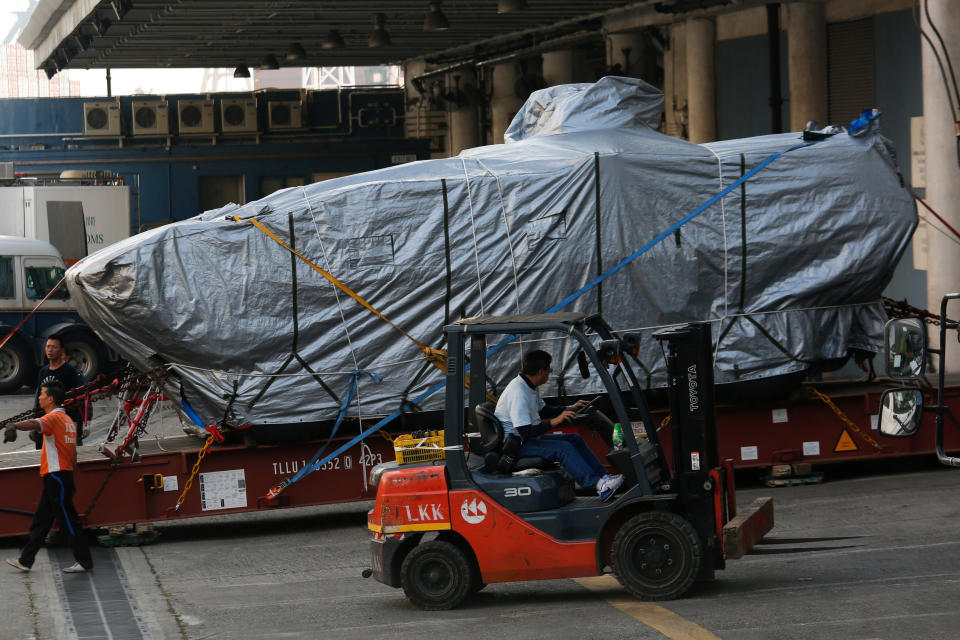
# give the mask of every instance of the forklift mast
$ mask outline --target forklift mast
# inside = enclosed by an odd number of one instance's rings
[[[668,379],[668,391],[673,439],[673,466],[675,477],[675,490],[685,515],[703,540],[713,541],[712,547],[717,548],[712,482],[709,471],[720,466],[715,415],[714,384],[711,331],[709,323],[695,323],[658,332],[653,336],[665,344]],[[706,554],[701,572],[723,567],[723,554]],[[711,568],[708,558],[715,558],[716,564]]]

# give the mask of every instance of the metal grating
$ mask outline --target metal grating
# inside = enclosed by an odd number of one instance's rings
[[[78,640],[112,638],[122,638],[126,640],[148,640],[152,637],[129,593],[129,587],[114,550],[93,546],[91,552],[94,563],[94,571],[78,574],[63,574],[60,568],[73,564],[74,560],[70,550],[63,547],[48,549],[54,569],[55,579],[67,625],[68,638]]]

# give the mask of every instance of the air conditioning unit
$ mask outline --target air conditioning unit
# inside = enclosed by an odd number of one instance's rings
[[[169,134],[168,102],[164,101],[132,101],[131,109],[132,134],[135,136],[160,135],[164,136]]]
[[[301,101],[272,101],[268,103],[268,128],[271,130],[298,129],[304,127],[302,105]]]
[[[178,126],[180,135],[197,134],[209,134],[214,132],[213,100],[193,99],[191,100],[178,100]]]
[[[257,131],[257,102],[254,96],[242,98],[222,98],[220,102],[221,114],[221,132],[226,133],[252,133]]]
[[[118,99],[113,101],[87,102],[83,103],[84,113],[84,135],[89,136],[121,136],[120,108]]]

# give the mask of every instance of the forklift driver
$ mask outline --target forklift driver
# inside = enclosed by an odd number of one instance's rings
[[[499,468],[502,472],[511,470],[516,459],[527,456],[540,457],[561,464],[581,487],[594,486],[602,501],[608,500],[624,481],[623,475],[607,475],[602,465],[589,449],[584,440],[578,434],[547,434],[546,432],[576,418],[576,411],[588,403],[584,399],[569,407],[547,406],[536,388],[547,382],[551,369],[552,355],[541,350],[532,350],[523,355],[520,374],[506,386],[496,406],[495,415],[501,421],[505,436]]]

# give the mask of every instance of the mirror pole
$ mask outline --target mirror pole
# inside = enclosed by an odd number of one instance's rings
[[[952,293],[944,296],[941,301],[940,314],[939,351],[940,359],[938,375],[938,393],[936,417],[936,450],[939,461],[943,464],[951,466],[960,466],[960,457],[949,456],[944,453],[944,414],[946,410],[944,399],[945,374],[946,344],[947,317],[946,313],[949,300],[960,298],[960,293]]]

